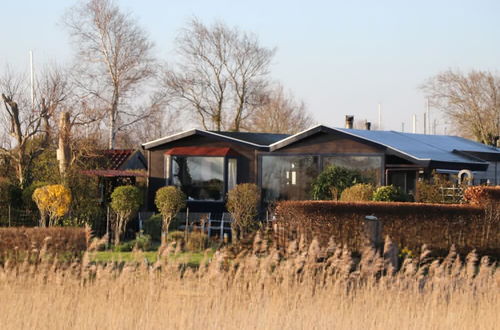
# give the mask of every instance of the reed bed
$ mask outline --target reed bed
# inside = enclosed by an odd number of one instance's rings
[[[156,263],[148,263],[140,251],[135,251],[135,262],[90,263],[92,251],[87,252],[81,261],[70,263],[48,256],[40,255],[37,262],[12,263],[8,261],[0,267],[0,323],[3,329],[494,329],[500,323],[498,294],[500,287],[500,278],[497,266],[486,257],[479,260],[474,252],[461,259],[452,248],[447,258],[441,260],[428,258],[430,253],[424,246],[421,255],[407,258],[397,270],[386,256],[391,255],[391,245],[388,241],[382,255],[366,247],[360,258],[353,258],[350,252],[332,241],[323,249],[314,239],[309,246],[302,241],[290,243],[286,252],[277,250],[266,240],[257,235],[251,248],[240,250],[221,249],[197,269],[187,267],[181,261],[167,258],[176,249],[173,245],[160,250]]]

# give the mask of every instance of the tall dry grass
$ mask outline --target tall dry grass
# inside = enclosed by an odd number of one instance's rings
[[[89,263],[91,251],[79,262],[69,264],[41,255],[36,263],[6,263],[0,269],[0,322],[2,329],[292,329],[494,329],[500,324],[498,294],[500,286],[500,277],[496,267],[486,257],[479,260],[473,252],[463,262],[452,249],[445,260],[430,260],[426,249],[421,255],[406,260],[399,271],[395,270],[389,261],[367,248],[360,259],[354,259],[348,251],[332,242],[323,250],[315,240],[307,247],[303,241],[290,244],[286,253],[269,247],[269,243],[258,235],[251,249],[239,251],[235,256],[229,249],[218,251],[210,262],[194,270],[166,257],[176,249],[172,245],[161,252],[157,263],[147,265],[140,251],[136,253],[136,262],[99,264]],[[387,244],[385,254],[390,255],[390,244]]]

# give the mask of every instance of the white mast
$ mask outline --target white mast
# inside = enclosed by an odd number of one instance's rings
[[[31,85],[31,97],[32,107],[34,110],[35,106],[35,100],[34,81],[34,71],[33,54],[32,50],[29,51],[30,61],[30,71],[31,77],[30,81]]]
[[[427,98],[426,101],[426,114],[428,126],[428,130],[426,130],[430,133],[428,134],[432,134],[432,129],[431,131],[432,125],[432,124],[430,116],[430,107],[429,98]]]
[[[382,130],[382,126],[381,111],[381,103],[378,103],[378,130]]]
[[[423,118],[423,133],[426,134],[427,134],[427,123],[426,118],[426,114],[424,111]]]

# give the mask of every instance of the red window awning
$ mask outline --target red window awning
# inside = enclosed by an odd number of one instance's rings
[[[171,155],[184,156],[210,156],[215,157],[236,156],[238,155],[235,151],[228,147],[175,147],[165,152],[165,154]]]

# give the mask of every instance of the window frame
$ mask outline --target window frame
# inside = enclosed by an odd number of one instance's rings
[[[269,152],[271,153],[261,153],[257,155],[257,171],[258,169],[257,178],[258,185],[262,190],[263,178],[263,158],[268,156],[272,157],[276,156],[281,157],[300,157],[315,156],[319,157],[318,166],[318,173],[321,173],[325,168],[325,163],[324,158],[329,157],[342,156],[346,157],[351,156],[374,157],[381,157],[380,182],[376,184],[384,185],[386,180],[385,179],[385,168],[386,162],[385,157],[385,153],[357,153],[353,152],[345,153],[305,153],[307,152],[299,153]],[[263,203],[272,203],[272,201],[264,201],[263,197]]]
[[[228,189],[228,165],[229,159],[236,159],[236,184],[239,184],[239,174],[238,169],[240,161],[239,162],[239,157],[227,155],[225,156],[201,155],[186,155],[166,154],[164,163],[165,165],[165,181],[167,186],[175,186],[173,182],[173,161],[174,157],[199,158],[223,158],[223,188],[221,193],[222,197],[220,200],[205,200],[201,199],[187,200],[188,202],[201,203],[221,203],[226,201]]]

